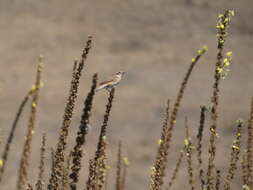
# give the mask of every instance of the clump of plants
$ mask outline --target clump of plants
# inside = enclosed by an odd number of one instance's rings
[[[197,51],[196,56],[192,59],[181,84],[175,102],[168,100],[166,105],[164,121],[161,130],[161,134],[155,154],[155,159],[150,171],[150,190],[173,189],[173,185],[179,181],[178,172],[184,169],[180,166],[185,159],[187,166],[184,171],[188,173],[188,189],[215,190],[224,189],[226,190],[235,189],[232,184],[236,173],[241,169],[242,189],[249,190],[253,190],[253,97],[250,108],[250,115],[247,124],[247,136],[243,137],[241,131],[244,126],[244,122],[239,118],[235,123],[236,131],[234,140],[231,144],[231,151],[226,173],[222,173],[215,163],[216,155],[216,140],[218,136],[218,120],[220,116],[219,111],[220,82],[227,76],[232,59],[232,52],[224,52],[224,48],[231,20],[234,15],[234,11],[228,10],[218,16],[217,31],[217,57],[214,66],[214,74],[213,91],[211,95],[211,107],[201,106],[198,132],[194,142],[190,133],[187,117],[185,120],[185,139],[182,139],[182,147],[179,152],[178,158],[173,171],[169,171],[171,174],[171,178],[167,179],[166,174],[169,162],[168,163],[173,134],[174,129],[177,124],[178,113],[191,75],[199,60],[208,51],[206,46]],[[24,141],[19,167],[17,171],[17,190],[30,190],[34,189],[41,190],[75,190],[79,189],[92,190],[110,189],[107,186],[108,175],[107,140],[107,127],[109,123],[111,111],[113,107],[113,101],[116,95],[117,87],[108,88],[108,99],[96,149],[93,158],[88,162],[89,170],[85,185],[82,187],[79,185],[80,175],[86,142],[86,138],[89,132],[90,119],[96,93],[98,77],[96,73],[93,76],[90,90],[85,98],[79,126],[75,139],[75,144],[69,153],[66,148],[69,141],[68,137],[79,88],[80,78],[82,77],[89,53],[92,46],[92,37],[88,37],[80,59],[74,62],[71,81],[58,140],[55,145],[47,145],[46,133],[42,133],[42,140],[40,154],[38,178],[35,182],[29,179],[31,147],[33,140],[33,134],[36,129],[35,122],[37,118],[37,110],[39,107],[39,97],[41,88],[43,85],[41,81],[43,66],[43,58],[39,56],[36,78],[34,85],[26,94],[19,107],[15,117],[6,143],[0,144],[4,147],[0,162],[0,187],[6,167],[8,164],[8,155],[11,150],[11,146],[14,142],[15,132],[24,108],[30,102],[30,112],[28,120],[27,132]],[[129,162],[127,158],[122,156],[122,142],[119,142],[117,158],[115,189],[120,190],[127,189],[127,174]],[[205,129],[206,113],[209,112],[211,117],[211,124],[209,127],[209,135],[208,160],[203,160],[203,133]],[[45,158],[48,147],[54,147],[51,151],[51,171],[45,171]],[[242,151],[242,140],[246,139],[246,144],[245,151]],[[45,175],[49,176],[49,181],[45,180]],[[196,169],[193,163],[198,164]]]

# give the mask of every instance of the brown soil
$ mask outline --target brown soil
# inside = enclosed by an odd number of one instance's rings
[[[228,8],[234,8],[237,14],[233,19],[226,45],[226,51],[233,51],[233,63],[228,77],[222,81],[220,93],[221,97],[219,125],[219,132],[217,162],[218,167],[226,174],[231,142],[233,138],[235,120],[241,117],[247,121],[250,99],[253,94],[252,80],[253,40],[253,5],[252,0],[221,0],[217,1],[183,0],[176,1],[168,0],[122,1],[110,0],[104,1],[60,0],[50,1],[13,0],[0,2],[0,63],[1,67],[0,80],[0,98],[1,110],[0,114],[1,134],[1,141],[5,141],[19,103],[34,81],[37,56],[42,53],[45,57],[45,67],[43,75],[45,86],[42,90],[41,95],[38,119],[33,145],[31,167],[29,175],[31,179],[36,180],[41,132],[46,131],[48,135],[48,147],[55,145],[57,139],[69,86],[72,66],[74,58],[79,56],[88,35],[92,35],[94,39],[93,45],[81,83],[77,107],[71,129],[69,149],[72,147],[79,120],[84,98],[90,86],[93,73],[98,72],[100,81],[120,70],[128,72],[122,82],[117,88],[109,128],[109,149],[108,156],[111,161],[111,185],[114,185],[113,177],[115,173],[116,144],[120,138],[123,142],[124,154],[129,157],[130,163],[127,184],[128,189],[147,189],[149,181],[149,169],[153,162],[161,129],[164,107],[168,98],[174,100],[184,75],[195,52],[203,45],[208,45],[209,51],[197,66],[189,82],[183,102],[173,138],[173,145],[169,157],[169,177],[183,143],[184,133],[184,116],[188,117],[192,135],[196,137],[200,105],[210,105],[210,98],[212,90],[214,64],[216,56],[216,28],[217,14]],[[17,131],[4,179],[1,189],[15,189],[16,179],[21,151],[26,130],[28,109],[27,109]],[[87,161],[93,154],[106,103],[107,91],[102,91],[96,96],[92,117],[92,129],[88,138],[81,185],[85,183],[87,171]],[[185,166],[179,174],[181,179],[176,182],[175,187],[182,188],[187,184]],[[48,148],[47,171],[50,167],[50,152]],[[208,135],[203,146],[208,147]]]

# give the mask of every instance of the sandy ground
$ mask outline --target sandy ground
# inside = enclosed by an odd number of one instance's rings
[[[101,1],[61,0],[48,1],[14,0],[11,1],[0,1],[0,63],[1,67],[0,76],[0,98],[1,110],[0,114],[1,134],[1,141],[5,141],[19,103],[34,81],[37,58],[42,53],[45,57],[45,67],[43,75],[45,86],[41,91],[39,112],[33,144],[31,167],[29,174],[31,180],[36,179],[37,173],[39,149],[42,130],[47,132],[48,146],[47,156],[50,155],[50,147],[55,146],[61,124],[62,117],[69,86],[73,61],[80,53],[88,35],[92,35],[94,40],[81,83],[77,105],[70,133],[69,148],[73,146],[74,138],[78,125],[84,98],[90,87],[92,74],[98,72],[99,80],[105,80],[119,70],[123,70],[127,72],[124,79],[117,89],[108,131],[109,148],[108,155],[112,169],[110,173],[110,185],[114,185],[113,177],[115,173],[115,160],[118,140],[123,140],[124,155],[129,157],[130,163],[127,182],[128,189],[147,189],[149,184],[149,169],[153,162],[161,128],[165,103],[169,97],[174,102],[180,84],[192,58],[198,49],[204,45],[209,46],[209,51],[196,67],[190,80],[180,109],[178,121],[174,131],[172,147],[169,157],[168,180],[183,142],[184,134],[184,116],[188,117],[192,135],[196,136],[198,124],[200,105],[210,105],[210,98],[212,90],[214,64],[216,55],[216,31],[215,27],[218,13],[222,12],[227,8],[234,8],[237,15],[233,20],[226,45],[226,51],[233,51],[233,63],[228,77],[222,81],[220,95],[220,104],[219,133],[221,137],[218,139],[217,166],[226,174],[229,157],[229,148],[233,138],[235,120],[241,117],[247,121],[250,99],[253,94],[252,80],[253,40],[253,4],[251,0],[190,1],[184,0],[175,1],[169,0],[122,1],[114,0]],[[16,133],[3,183],[0,189],[9,190],[15,189],[19,160],[26,131],[28,110],[27,108]],[[99,128],[101,124],[107,97],[106,91],[101,91],[96,97],[91,120],[92,129],[88,137],[82,173],[81,184],[85,184],[87,172],[87,160],[93,156]],[[186,181],[178,180],[175,185],[175,189],[185,187]],[[183,180],[187,176],[185,164],[178,176]],[[208,137],[206,132],[204,147],[208,147]],[[47,172],[50,167],[50,160],[48,156],[47,163]],[[237,176],[236,182],[242,180]]]

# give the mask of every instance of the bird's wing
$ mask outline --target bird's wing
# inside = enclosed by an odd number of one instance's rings
[[[96,90],[97,91],[98,91],[106,87],[112,83],[113,82],[114,82],[113,78],[112,80],[105,81],[100,83],[99,84]]]
[[[109,80],[99,83],[99,86],[106,85],[111,83],[114,82],[114,79],[110,79],[112,80]]]

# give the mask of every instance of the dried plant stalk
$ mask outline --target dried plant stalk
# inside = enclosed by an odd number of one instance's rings
[[[106,168],[107,170],[106,171],[105,182],[103,190],[108,190],[108,185],[109,175],[110,173],[109,172],[111,168],[108,164]]]
[[[175,181],[177,177],[182,161],[184,155],[184,151],[182,150],[181,149],[180,153],[179,157],[178,157],[175,169],[174,168],[173,173],[168,185],[166,189],[167,190],[171,189],[171,188]]]
[[[35,90],[32,96],[32,99],[31,110],[29,118],[28,127],[22,154],[20,163],[19,174],[17,184],[17,189],[19,190],[23,190],[27,184],[28,178],[27,174],[27,170],[29,166],[29,160],[31,152],[31,147],[32,139],[34,131],[36,117],[37,111],[38,102],[39,96],[39,90],[41,85],[41,81],[42,61],[42,57],[39,58],[39,63],[37,69],[37,73],[36,80],[34,88]]]
[[[27,184],[27,188],[25,189],[29,190],[33,190],[33,188],[31,184]]]
[[[248,131],[247,148],[247,184],[251,190],[253,187],[253,98],[252,96],[251,106],[250,117],[248,123]]]
[[[124,157],[123,160],[123,169],[121,183],[121,190],[124,190],[125,189],[126,179],[127,173],[127,169],[129,165],[129,162],[127,157]]]
[[[185,149],[186,159],[188,167],[187,169],[189,178],[189,183],[191,187],[191,190],[195,190],[194,177],[192,163],[192,150],[193,148],[191,140],[189,133],[188,121],[186,117],[185,121],[186,133],[185,145]]]
[[[204,128],[205,120],[205,113],[207,110],[208,109],[204,106],[201,106],[200,120],[198,132],[197,137],[197,149],[196,147],[198,154],[197,153],[198,159],[198,163],[200,167],[202,164],[202,141]]]
[[[45,153],[46,139],[46,135],[44,132],[42,138],[42,143],[40,157],[40,161],[39,170],[38,179],[36,185],[36,189],[39,190],[43,190],[44,188],[45,181],[44,180],[44,173],[45,167],[44,169],[45,162],[44,164],[45,157]]]
[[[120,140],[118,150],[117,164],[116,177],[116,183],[115,187],[116,187],[115,189],[117,190],[121,190],[121,176],[122,174],[121,175],[122,170],[121,172],[122,168],[121,170],[122,162],[122,157],[121,152],[122,144]]]
[[[111,88],[108,100],[108,103],[106,107],[106,112],[104,116],[104,120],[102,125],[101,128],[99,139],[99,141],[97,145],[97,148],[94,159],[90,160],[89,167],[89,174],[86,187],[86,190],[100,190],[105,187],[106,169],[107,171],[106,164],[106,144],[107,146],[106,139],[106,134],[108,122],[110,116],[110,112],[112,107],[113,97],[114,99],[115,88]]]
[[[96,182],[98,180],[97,177],[98,176],[97,171],[97,164],[96,164],[94,159],[90,159],[92,160],[89,160],[89,172],[88,181],[87,181],[85,190],[95,190],[97,189]]]
[[[62,190],[69,190],[69,182],[70,184],[69,180],[70,181],[69,179],[70,167],[72,155],[72,151],[70,151],[66,160],[66,165],[63,170],[64,174],[63,172],[62,181]]]
[[[50,151],[51,155],[51,172],[54,168],[55,166],[55,151],[53,147],[51,147],[51,153]],[[51,189],[49,187],[48,185],[48,189]]]
[[[167,154],[168,152],[166,148],[167,143],[166,142],[166,138],[168,127],[169,118],[170,104],[170,100],[168,100],[167,103],[165,115],[165,119],[164,120],[162,129],[161,138],[158,143],[159,143],[158,151],[157,154],[154,166],[152,169],[151,178],[151,188],[157,188],[155,189],[161,188],[163,181],[162,183],[162,178],[164,175],[166,165],[167,161]]]
[[[91,113],[93,98],[94,97],[97,84],[97,75],[96,73],[93,77],[93,81],[91,89],[86,99],[84,104],[85,104],[81,118],[81,120],[78,133],[77,134],[76,140],[76,144],[72,152],[72,161],[71,172],[70,177],[71,181],[69,185],[71,190],[76,190],[77,187],[76,186],[79,179],[79,173],[81,169],[81,160],[83,155],[83,151],[82,147],[85,143],[86,139],[85,138],[88,132],[89,126],[89,120]]]
[[[213,93],[211,101],[212,103],[211,115],[212,123],[210,127],[211,134],[210,139],[209,156],[207,174],[207,190],[211,190],[214,188],[213,185],[213,171],[215,167],[214,160],[215,160],[216,152],[216,148],[215,141],[217,133],[216,134],[217,126],[218,115],[219,95],[219,86],[222,75],[221,70],[222,72],[223,58],[223,50],[225,41],[227,34],[227,30],[229,26],[231,16],[233,16],[234,12],[232,11],[227,11],[223,14],[225,15],[220,15],[219,18],[217,26],[218,32],[217,37],[218,35],[218,48],[217,61],[215,67],[214,82],[213,89]]]
[[[239,157],[241,146],[241,129],[243,125],[243,121],[241,120],[237,120],[237,127],[236,138],[233,142],[232,148],[230,161],[230,165],[228,171],[228,173],[226,177],[226,181],[224,187],[225,190],[229,190],[231,189],[230,184],[231,181],[234,177],[234,173],[237,168],[237,163],[239,159]]]
[[[247,160],[247,151],[245,150],[242,156],[241,166],[242,172],[242,174],[243,184],[246,185],[248,184],[248,175]]]
[[[216,179],[215,190],[219,190],[220,189],[221,179],[220,170],[216,170]]]
[[[204,172],[202,168],[202,141],[204,128],[205,120],[205,113],[207,110],[208,109],[204,106],[201,106],[200,120],[198,132],[197,137],[197,153],[199,154],[197,154],[199,169],[199,177],[202,189],[204,188],[205,183],[204,176]]]
[[[49,182],[48,189],[56,190],[59,189],[61,179],[62,179],[64,159],[64,153],[66,148],[68,133],[73,114],[73,112],[78,92],[79,84],[79,80],[80,80],[87,56],[91,48],[92,37],[89,37],[85,47],[82,54],[81,59],[76,69],[76,71],[73,71],[73,75],[71,83],[69,97],[68,97],[63,118],[62,129],[61,127],[60,135],[55,153],[55,164],[53,168],[52,167],[51,176]]]
[[[5,169],[6,163],[8,159],[8,155],[9,153],[10,147],[12,143],[17,126],[18,123],[22,113],[30,97],[34,92],[35,89],[33,89],[29,91],[22,101],[19,107],[15,117],[14,121],[12,125],[11,130],[7,139],[1,159],[2,165],[1,163],[0,172],[0,184],[2,180],[2,179]]]
[[[190,67],[189,67],[181,85],[176,101],[173,108],[171,116],[168,124],[168,120],[167,122],[163,128],[161,138],[159,142],[158,152],[156,158],[154,166],[151,169],[151,180],[150,189],[153,190],[159,190],[162,188],[164,175],[164,171],[166,167],[168,152],[170,148],[170,144],[172,136],[172,132],[175,125],[178,112],[184,93],[186,87],[190,76],[192,72],[194,67],[203,54],[207,51],[207,47],[203,47],[200,51],[199,49],[196,57],[192,59],[192,61]]]
[[[74,77],[78,64],[78,59],[76,59],[75,61],[74,59],[73,70],[72,68],[73,73],[72,73]]]

